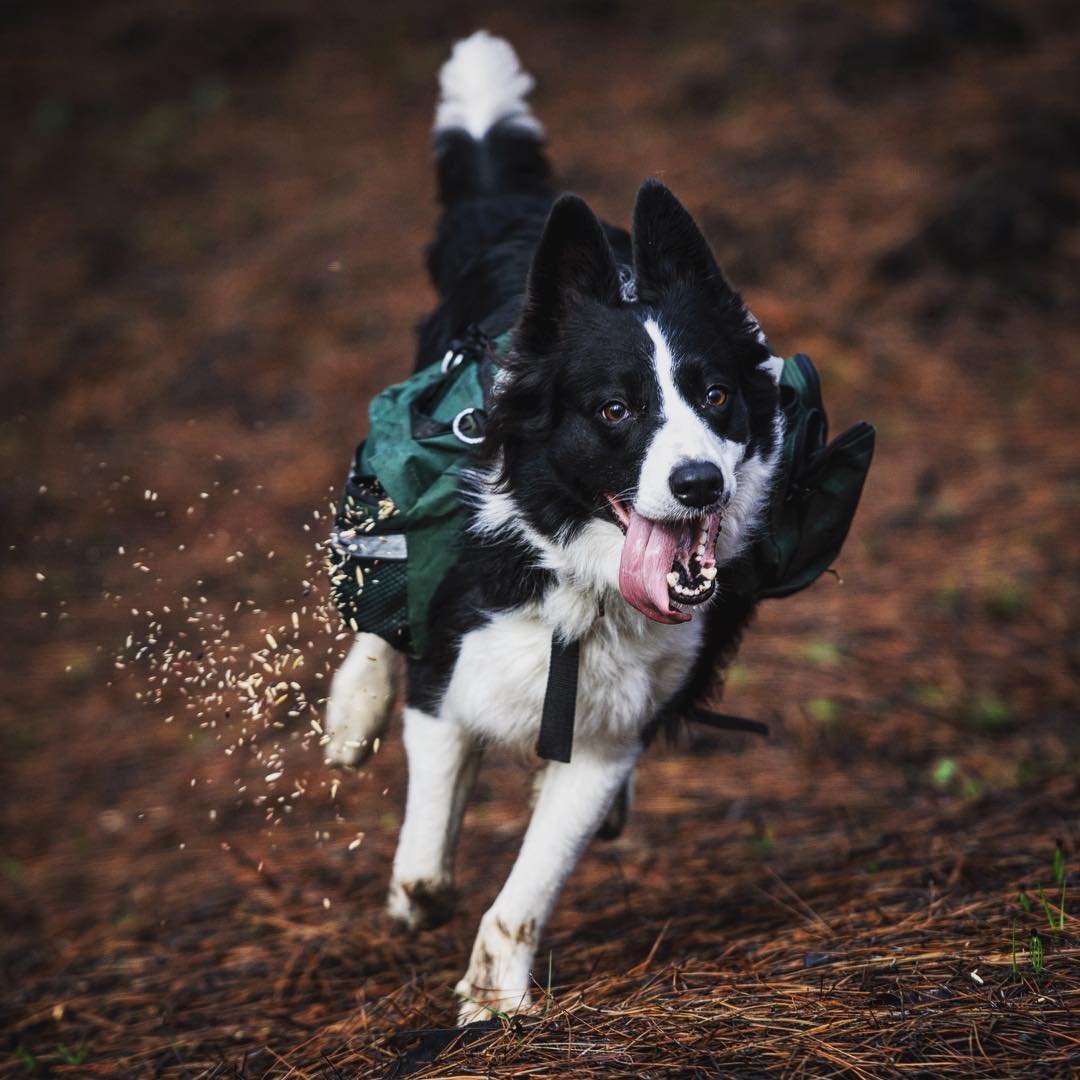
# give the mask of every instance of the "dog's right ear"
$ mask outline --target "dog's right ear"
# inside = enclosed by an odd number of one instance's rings
[[[599,219],[580,197],[568,194],[560,197],[552,207],[530,268],[525,303],[515,339],[518,346],[531,351],[544,352],[554,346],[560,319],[574,306],[588,299],[611,305],[619,301],[620,283],[613,252]]]

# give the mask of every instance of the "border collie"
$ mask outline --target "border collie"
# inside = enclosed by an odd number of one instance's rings
[[[427,654],[408,660],[403,732],[408,762],[407,800],[388,898],[389,914],[411,931],[440,924],[453,910],[453,856],[466,801],[485,747],[496,743],[531,751],[537,740],[553,637],[581,643],[572,760],[543,766],[531,819],[516,864],[480,925],[467,970],[457,987],[461,1023],[529,1007],[535,948],[562,887],[585,846],[598,831],[618,832],[637,757],[660,727],[677,721],[708,690],[718,667],[731,661],[753,606],[726,587],[725,569],[748,546],[767,507],[783,435],[777,383],[782,363],[720,268],[694,220],[664,185],[648,180],[638,192],[630,232],[602,223],[580,197],[556,194],[543,148],[544,130],[525,100],[534,83],[509,44],[482,31],[456,44],[441,73],[433,140],[442,213],[427,262],[440,302],[420,328],[418,366],[429,364],[472,325],[493,336],[512,328],[511,344],[496,376],[487,430],[461,494],[471,518],[458,565],[432,604]],[[362,633],[334,680],[328,710],[327,761],[354,766],[383,732],[393,698],[393,650],[377,636]]]

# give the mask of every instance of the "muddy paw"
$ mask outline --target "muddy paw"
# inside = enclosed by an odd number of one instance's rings
[[[454,913],[458,896],[457,891],[451,882],[436,880],[417,880],[413,881],[395,881],[391,883],[387,904],[387,912],[394,921],[407,930],[414,931],[438,927],[448,921]]]
[[[479,1021],[492,1019],[529,1011],[533,1008],[532,998],[528,990],[524,988],[518,991],[499,991],[475,986],[465,977],[458,983],[455,993],[462,1001],[458,1015],[458,1024],[462,1026]]]

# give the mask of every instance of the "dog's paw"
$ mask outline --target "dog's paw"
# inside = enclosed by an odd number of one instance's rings
[[[533,962],[537,933],[536,919],[531,917],[520,923],[508,913],[492,909],[484,914],[471,955],[468,969],[455,989],[462,1002],[459,1015],[461,1023],[527,1011],[532,1007],[530,970]]]
[[[328,766],[357,768],[373,753],[379,740],[381,733],[369,737],[362,735],[354,738],[355,733],[347,729],[331,729],[329,740],[324,747],[324,760]]]
[[[386,909],[391,919],[402,928],[411,932],[435,928],[444,924],[452,917],[459,897],[457,891],[450,880],[425,880],[401,881],[393,880],[390,887]]]
[[[324,748],[326,764],[357,767],[376,749],[378,741],[386,729],[394,697],[393,676],[395,651],[385,642],[373,634],[360,634],[348,656],[333,678],[326,713],[327,741]]]
[[[463,1026],[476,1022],[531,1011],[534,1007],[531,995],[527,987],[516,991],[495,991],[485,988],[477,987],[466,977],[458,982],[455,992],[462,1001],[458,1014],[458,1025]]]

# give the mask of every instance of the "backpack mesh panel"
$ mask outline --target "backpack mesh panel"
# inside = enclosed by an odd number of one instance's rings
[[[332,597],[345,625],[354,632],[367,632],[376,634],[398,649],[408,649],[410,645],[407,592],[407,561],[351,554],[332,539],[327,547]],[[385,532],[386,516],[380,516],[380,507],[387,504],[387,494],[375,477],[354,475],[349,478],[336,521],[336,528],[344,532],[354,531],[360,535],[367,532]]]

